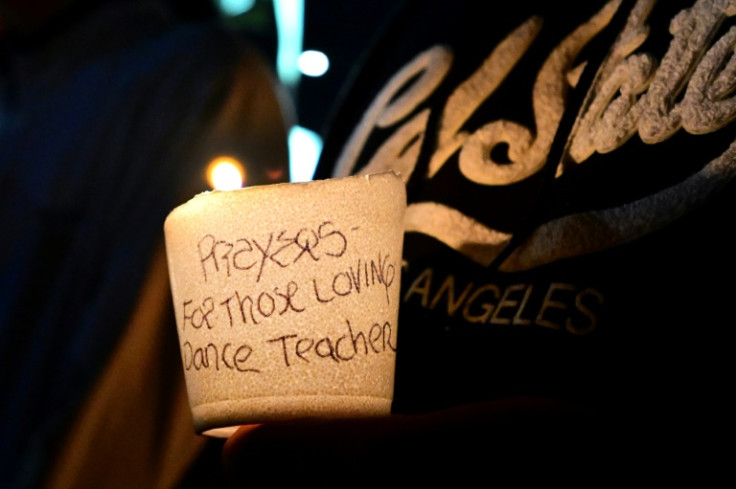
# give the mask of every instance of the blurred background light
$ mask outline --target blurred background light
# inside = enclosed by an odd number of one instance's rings
[[[368,2],[354,2],[342,0],[320,0],[307,3],[306,0],[213,0],[226,24],[245,36],[263,51],[293,102],[299,126],[292,129],[289,136],[290,178],[295,181],[314,179],[315,167],[322,149],[321,136],[329,131],[330,116],[336,102],[336,96],[357,65],[365,47],[370,45],[377,29],[403,3],[392,0],[372,0]]]
[[[218,0],[218,6],[222,13],[227,16],[237,16],[246,13],[254,7],[256,0]]]
[[[323,52],[315,50],[305,50],[298,58],[298,66],[302,74],[314,77],[319,77],[325,74],[329,68],[329,59]]]
[[[240,162],[233,158],[225,156],[214,158],[209,164],[207,170],[207,179],[209,184],[212,189],[221,190],[235,190],[243,187],[246,181],[246,176],[244,168]]]
[[[290,179],[295,182],[312,180],[322,147],[322,140],[317,133],[301,126],[295,126],[290,130],[289,137],[290,169]]]
[[[281,81],[290,88],[294,88],[299,83],[300,73],[298,66],[298,59],[302,51],[304,26],[304,0],[274,0],[274,10],[276,22],[278,40],[276,60],[277,73]]]

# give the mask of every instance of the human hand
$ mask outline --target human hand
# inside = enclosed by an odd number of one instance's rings
[[[313,484],[362,486],[369,484],[434,481],[439,477],[451,477],[455,483],[461,480],[474,481],[479,477],[487,477],[490,469],[494,477],[513,476],[520,480],[544,474],[546,478],[567,473],[573,466],[579,475],[583,466],[586,473],[596,465],[590,443],[598,434],[592,413],[578,406],[554,400],[520,398],[469,405],[422,415],[397,415],[374,418],[346,419],[299,419],[241,427],[226,443],[223,450],[223,459],[226,476],[232,487],[257,487],[261,485]],[[576,463],[568,464],[572,457]]]

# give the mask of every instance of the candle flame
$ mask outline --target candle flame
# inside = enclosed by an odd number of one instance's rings
[[[234,158],[225,156],[221,156],[212,160],[209,164],[207,170],[207,179],[211,188],[217,190],[233,190],[241,188],[244,186],[246,176],[244,168],[242,164]]]

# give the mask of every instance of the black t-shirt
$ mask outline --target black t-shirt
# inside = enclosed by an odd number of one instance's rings
[[[576,401],[617,415],[670,421],[717,408],[726,372],[734,241],[728,225],[735,205],[732,178],[736,164],[733,90],[736,76],[730,61],[732,14],[709,2],[525,2],[411,1],[383,31],[338,104],[317,171],[316,178],[390,169],[400,172],[407,183],[408,195],[395,405],[395,412],[421,412],[454,405],[510,396],[545,396]]]

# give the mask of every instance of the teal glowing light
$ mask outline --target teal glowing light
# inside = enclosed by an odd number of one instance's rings
[[[232,17],[243,14],[251,9],[255,4],[257,0],[218,0],[218,4],[219,8],[224,15]]]
[[[310,130],[300,126],[295,126],[290,130],[289,137],[290,169],[290,177],[291,181],[300,182],[312,180],[321,151],[322,147],[322,141],[318,134]]]
[[[274,9],[278,33],[278,41],[276,67],[278,76],[283,83],[290,87],[296,86],[300,78],[300,72],[298,66],[298,58],[302,51],[304,15],[304,0],[274,0]]]

